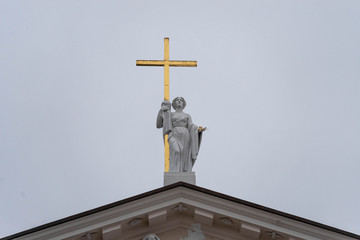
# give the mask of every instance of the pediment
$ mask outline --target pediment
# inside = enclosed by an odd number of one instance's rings
[[[142,213],[103,227],[92,231],[84,232],[75,236],[68,237],[64,240],[86,239],[87,234],[91,234],[91,240],[141,240],[150,233],[153,233],[161,239],[196,240],[203,240],[207,239],[218,240],[250,240],[254,239],[269,240],[274,232],[279,240],[281,235],[282,239],[291,239],[295,240],[301,238],[290,238],[287,234],[278,232],[249,223],[240,220],[229,216],[221,212],[212,211],[206,208],[200,208],[191,204],[184,198],[181,202],[177,202],[165,207]]]
[[[317,223],[241,200],[192,185],[183,183],[178,183],[146,193],[73,216],[35,229],[29,230],[27,234],[21,234],[17,237],[8,239],[44,240],[53,239],[76,240],[141,240],[150,233],[157,235],[162,240],[201,240],[205,239],[220,240],[290,240],[313,239],[340,240],[357,239],[355,235]]]

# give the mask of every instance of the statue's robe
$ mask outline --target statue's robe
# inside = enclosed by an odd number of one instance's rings
[[[163,135],[168,134],[168,138],[170,154],[169,172],[191,172],[199,151],[202,136],[202,132],[198,132],[198,127],[193,123],[191,118],[189,114],[182,112],[172,112],[169,110],[165,111],[159,111],[157,122],[157,128],[163,128]]]

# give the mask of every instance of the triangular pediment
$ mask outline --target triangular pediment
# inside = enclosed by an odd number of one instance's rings
[[[222,240],[270,240],[274,239],[283,240],[317,239],[338,240],[359,239],[357,235],[294,216],[258,205],[185,183],[180,182],[111,204],[79,214],[11,236],[5,239],[47,240],[52,239],[79,240],[141,240],[147,235],[153,233],[162,240],[201,240],[205,239]]]

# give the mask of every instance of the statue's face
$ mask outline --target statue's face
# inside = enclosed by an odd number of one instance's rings
[[[175,101],[174,107],[175,105],[175,108],[179,108],[183,109],[184,107],[184,102],[183,98],[177,97],[179,98],[177,98],[173,101]]]

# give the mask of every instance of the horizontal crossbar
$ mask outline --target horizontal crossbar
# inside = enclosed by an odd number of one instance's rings
[[[163,60],[136,60],[136,66],[163,66],[165,65],[165,61]],[[178,67],[197,67],[197,61],[177,61],[169,60],[169,66]]]

